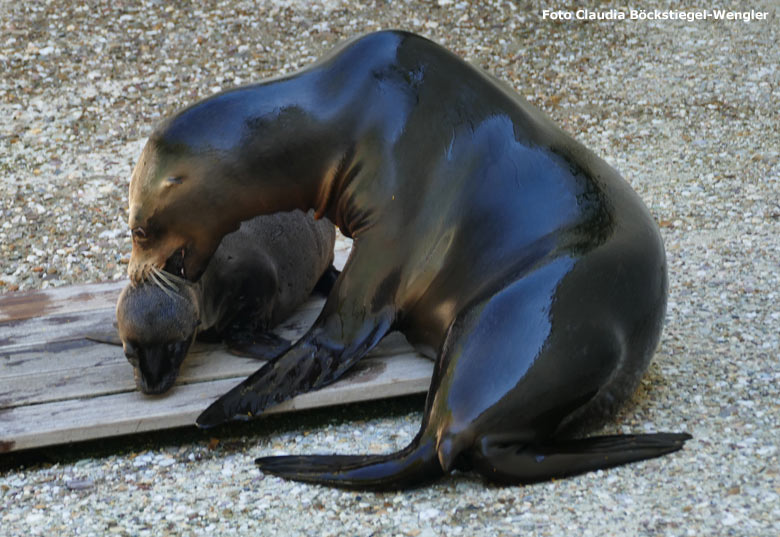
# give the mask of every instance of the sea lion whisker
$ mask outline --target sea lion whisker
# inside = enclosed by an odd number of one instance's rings
[[[160,270],[164,274],[168,281],[177,286],[177,291],[183,287],[190,287],[196,284],[195,283],[185,278],[173,273],[169,272],[165,270]]]
[[[167,288],[163,285],[162,284],[154,272],[150,271],[147,276],[147,278],[145,281],[153,283],[156,286],[167,292]]]
[[[194,283],[174,273],[162,270],[160,270],[161,273],[165,275],[166,279],[173,284],[181,286],[187,285],[191,285]]]
[[[165,284],[169,287],[169,289],[177,293],[178,293],[178,289],[176,285],[165,271],[161,270],[155,267],[153,269],[158,278]]]
[[[162,290],[168,297],[173,298],[173,295],[169,288],[160,280],[158,274],[154,270],[149,273],[150,278],[154,284]]]

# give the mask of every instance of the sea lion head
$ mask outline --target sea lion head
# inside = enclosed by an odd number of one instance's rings
[[[132,282],[138,283],[146,280],[152,268],[163,270],[196,282],[224,236],[238,229],[242,221],[258,215],[311,207],[317,197],[328,198],[320,184],[321,178],[330,173],[329,185],[340,165],[342,157],[327,158],[334,150],[328,143],[320,142],[323,128],[311,127],[312,119],[298,107],[283,107],[256,97],[251,89],[240,88],[219,94],[194,104],[162,122],[150,136],[132,173],[129,190],[129,222],[133,243],[128,271]]]
[[[240,224],[236,209],[241,203],[234,198],[240,195],[240,189],[226,187],[225,183],[233,178],[228,159],[218,151],[205,150],[171,140],[164,128],[150,137],[132,174],[129,191],[129,225],[132,235],[132,252],[128,270],[131,281],[136,284],[147,280],[152,269],[156,267],[194,282],[200,277],[223,236],[236,229]]]
[[[177,378],[180,367],[196,335],[200,323],[197,298],[192,285],[170,284],[170,277],[165,281],[158,280],[159,276],[152,276],[152,280],[135,285],[129,284],[121,293],[116,307],[117,324],[125,355],[135,370],[136,384],[141,391],[148,394],[160,394],[171,388]]]

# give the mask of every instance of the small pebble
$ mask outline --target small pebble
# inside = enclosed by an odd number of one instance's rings
[[[86,478],[88,479],[75,479],[66,481],[66,487],[70,490],[88,490],[94,488],[95,484],[93,480]]]

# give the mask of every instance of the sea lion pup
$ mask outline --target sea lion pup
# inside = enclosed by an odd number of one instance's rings
[[[181,365],[194,339],[224,340],[232,352],[270,360],[288,347],[290,343],[268,331],[286,318],[316,289],[326,294],[338,274],[332,266],[335,228],[328,220],[315,221],[311,215],[297,211],[258,217],[243,223],[239,230],[225,236],[198,283],[192,283],[168,272],[157,270],[150,273],[150,280],[125,287],[118,300],[116,311],[118,332],[126,357],[133,366],[138,389],[148,394],[162,394],[174,384]],[[174,259],[168,268],[175,269]]]
[[[569,432],[609,416],[633,392],[659,341],[667,298],[666,260],[660,231],[639,197],[613,168],[571,137],[507,87],[433,42],[409,33],[385,31],[350,41],[313,65],[285,77],[221,93],[185,109],[160,125],[151,136],[131,177],[129,223],[134,238],[129,273],[134,281],[163,266],[175,252],[181,253],[185,278],[196,281],[222,236],[255,215],[285,210],[314,208],[354,239],[352,252],[314,325],[299,341],[206,409],[196,422],[204,427],[259,415],[269,406],[335,381],[393,329],[401,330],[412,345],[436,359],[420,432],[404,450],[386,455],[266,457],[257,460],[262,471],[298,480],[358,488],[401,488],[417,485],[456,469],[472,469],[492,482],[523,483],[555,478],[658,456],[680,449],[688,435],[665,433],[570,439]]]

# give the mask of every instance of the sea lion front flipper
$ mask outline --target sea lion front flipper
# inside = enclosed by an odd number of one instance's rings
[[[388,331],[392,323],[391,316],[381,316],[364,322],[361,327],[355,327],[354,337],[345,342],[332,334],[331,330],[343,328],[346,323],[325,321],[316,323],[304,338],[295,343],[288,351],[263,365],[260,369],[209,406],[195,421],[200,428],[212,427],[230,420],[247,420],[259,415],[267,408],[300,394],[326,385],[336,380],[377,344]]]
[[[398,279],[390,278],[377,282],[364,272],[353,273],[350,269],[361,256],[376,257],[373,251],[364,249],[360,252],[356,243],[344,269],[333,287],[319,316],[306,334],[284,353],[263,365],[260,369],[209,406],[195,421],[198,426],[204,428],[216,426],[230,420],[247,420],[260,414],[268,407],[278,404],[299,394],[313,390],[334,382],[367,353],[389,332],[395,320],[396,310],[384,294],[393,295]],[[365,296],[375,296],[374,300],[366,300]]]
[[[489,437],[484,437],[477,447],[472,458],[473,469],[490,481],[507,484],[524,484],[565,477],[599,469],[604,469],[633,462],[658,457],[679,450],[691,436],[685,433],[658,433],[650,434],[602,436],[552,441],[539,445],[520,445],[509,443],[504,439],[494,441]]]
[[[291,347],[292,342],[270,332],[259,333],[246,337],[240,337],[226,340],[229,352],[235,355],[265,360],[270,360],[282,354]]]

